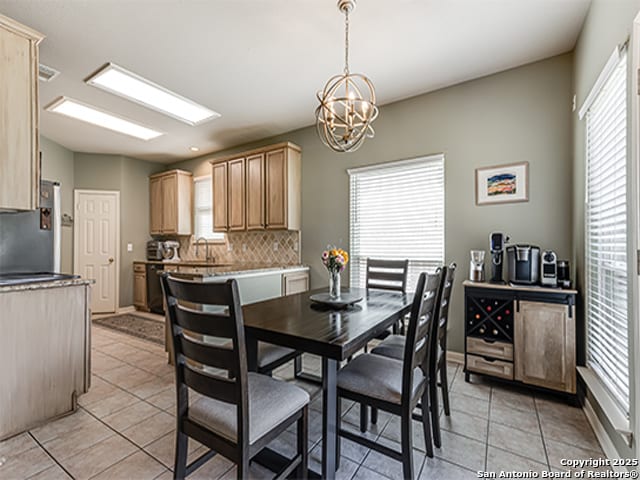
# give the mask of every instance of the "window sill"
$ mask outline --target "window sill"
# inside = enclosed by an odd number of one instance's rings
[[[633,439],[633,432],[632,432],[629,418],[618,406],[597,376],[590,368],[583,366],[578,366],[577,369],[579,374],[586,384],[589,390],[613,427],[622,437],[627,445],[631,447]]]

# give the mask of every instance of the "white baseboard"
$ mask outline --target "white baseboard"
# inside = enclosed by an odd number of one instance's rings
[[[459,352],[447,351],[447,361],[450,362],[464,365],[464,354]]]
[[[132,313],[136,311],[135,307],[132,305],[128,306],[118,308],[118,314]]]
[[[584,401],[583,411],[597,438],[604,453],[608,459],[616,459],[620,457],[614,445],[588,399],[589,398],[585,398]],[[613,470],[620,472],[625,472],[628,470],[623,466],[612,466]]]

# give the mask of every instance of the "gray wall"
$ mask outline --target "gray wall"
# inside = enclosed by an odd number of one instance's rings
[[[586,19],[575,49],[574,78],[573,88],[577,98],[577,105],[581,106],[616,45],[623,43],[631,33],[633,21],[640,8],[640,0],[593,0],[589,13]],[[584,234],[585,128],[584,122],[579,120],[576,112],[573,116],[574,155],[573,160],[573,229],[574,247],[572,253],[573,262],[576,267],[576,277],[578,289],[584,292]],[[632,457],[640,455],[640,451],[633,452],[611,426],[592,395],[587,391],[588,396],[617,450],[620,457]],[[631,360],[631,419],[638,415],[638,400],[634,394],[634,382],[638,373]],[[634,325],[631,317],[629,317],[631,352],[640,347],[634,343]],[[582,307],[578,317],[583,318]]]
[[[460,283],[468,275],[469,249],[488,249],[488,234],[494,230],[507,232],[515,242],[528,242],[556,250],[561,258],[568,258],[572,250],[571,235],[571,82],[572,54],[567,54],[385,106],[375,124],[376,136],[353,154],[334,154],[320,142],[313,126],[223,152],[218,155],[287,139],[301,146],[303,154],[302,197],[302,261],[311,266],[311,287],[327,285],[327,275],[320,261],[320,253],[329,242],[349,247],[349,189],[347,168],[443,152],[445,156],[446,198],[445,229],[446,262],[455,261],[459,266],[451,314],[450,349],[463,351],[463,293]],[[477,207],[474,198],[474,168],[526,161],[530,163],[530,199],[529,203]],[[171,168],[182,168],[200,175],[208,173],[207,156],[171,165]]]
[[[76,153],[74,161],[75,189],[112,190],[120,191],[120,289],[119,307],[131,306],[133,302],[133,261],[146,259],[145,253],[146,241],[150,239],[149,230],[149,205],[148,176],[164,169],[163,165],[115,155]],[[133,243],[133,252],[127,252],[127,243]]]
[[[61,207],[62,213],[67,213],[73,217],[74,162],[74,156],[73,152],[61,146],[45,137],[40,136],[40,147],[42,154],[42,178],[46,180],[56,181],[60,183],[61,193]],[[62,227],[61,238],[61,271],[67,273],[72,273],[73,269],[73,232],[72,227]]]

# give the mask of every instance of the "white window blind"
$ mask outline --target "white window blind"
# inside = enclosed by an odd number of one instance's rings
[[[627,52],[622,52],[616,66],[612,69],[586,112],[586,156],[587,164],[586,189],[586,268],[587,364],[603,383],[620,408],[625,412],[629,412],[628,297],[628,263],[627,154]]]
[[[380,259],[409,259],[408,291],[414,291],[420,272],[432,271],[444,262],[444,155],[436,155],[428,157],[349,170],[350,182],[350,285],[363,288],[366,280],[366,261],[368,257]]]
[[[203,176],[194,178],[194,235],[195,239],[202,237],[208,240],[216,240],[220,241],[224,240],[224,233],[213,232],[212,176]]]

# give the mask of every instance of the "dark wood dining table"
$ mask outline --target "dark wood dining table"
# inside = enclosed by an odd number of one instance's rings
[[[322,433],[322,472],[312,472],[324,479],[335,479],[337,454],[337,437],[336,422],[338,411],[337,388],[337,376],[340,364],[365,346],[368,341],[382,333],[409,312],[412,300],[412,294],[381,290],[371,290],[350,288],[342,291],[362,297],[361,301],[343,309],[335,309],[313,303],[309,295],[326,292],[325,288],[259,302],[243,307],[249,369],[255,371],[257,367],[257,341],[264,341],[320,356],[322,360],[322,396],[323,400]],[[278,456],[274,452],[270,452],[272,460]]]

